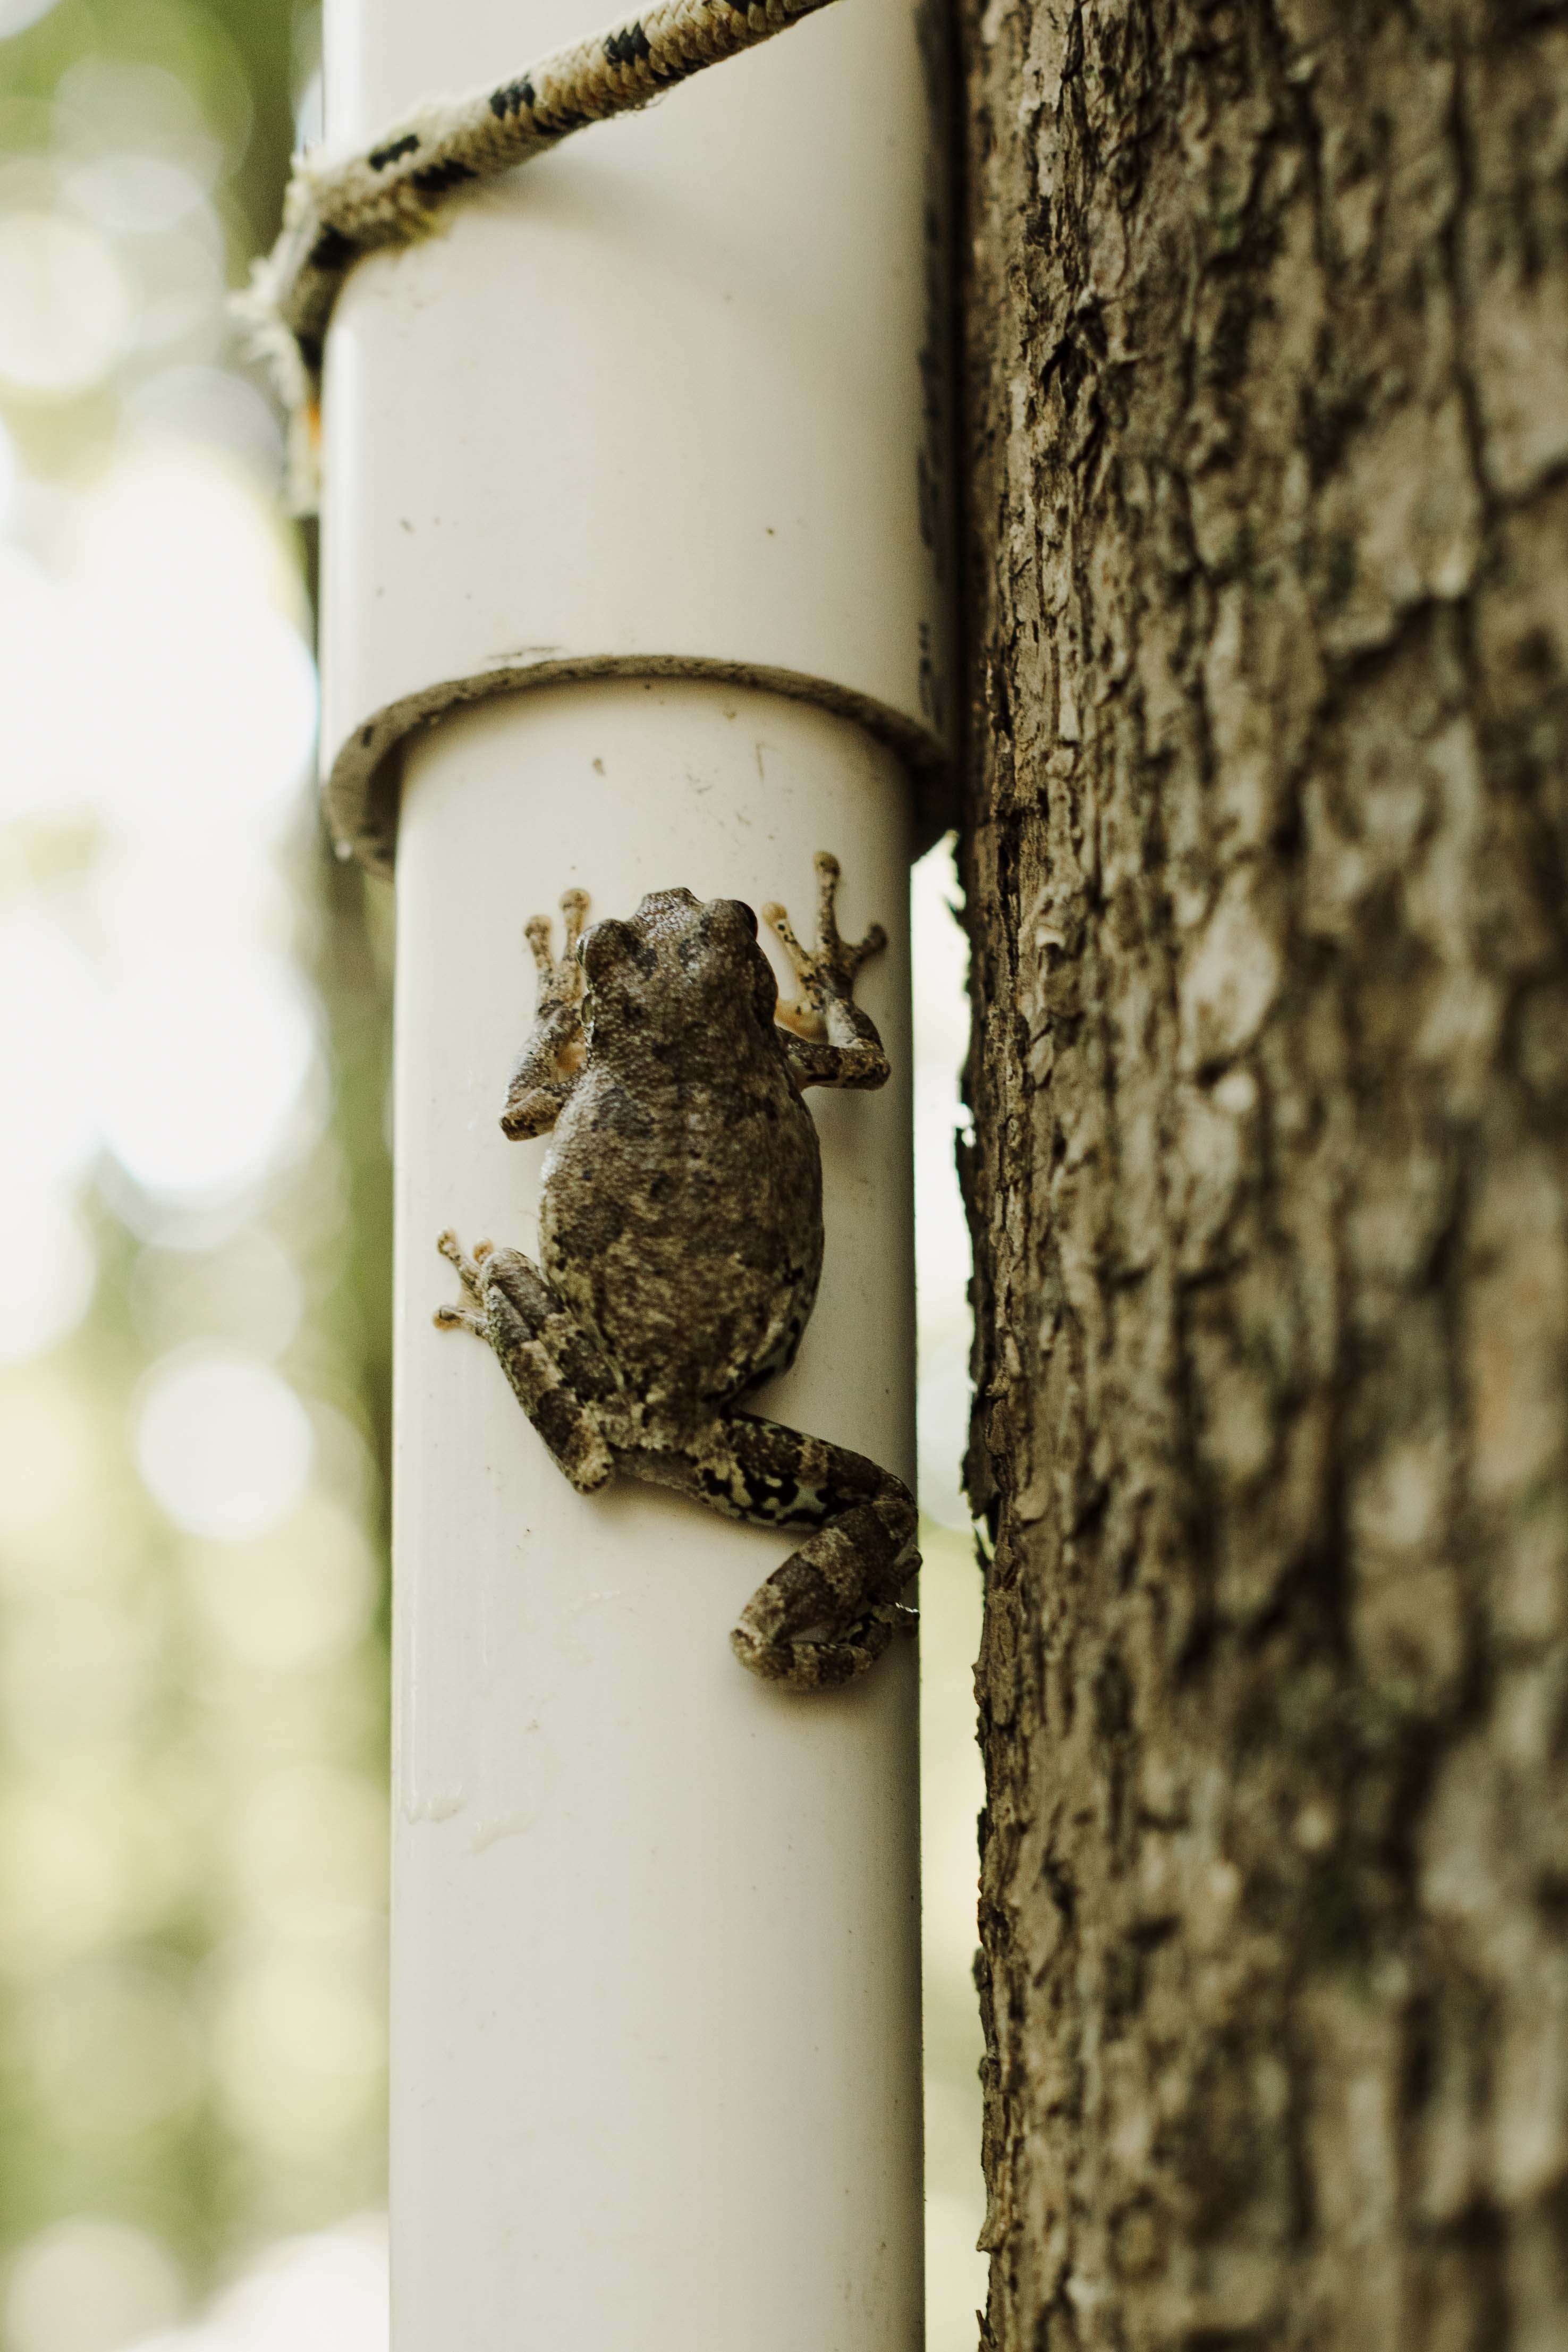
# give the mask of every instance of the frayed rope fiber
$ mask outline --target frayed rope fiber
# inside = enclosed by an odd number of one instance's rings
[[[270,254],[256,265],[249,290],[235,299],[236,310],[268,363],[291,419],[290,491],[296,510],[310,512],[315,505],[320,373],[327,329],[339,291],[354,262],[371,250],[417,239],[429,232],[437,209],[453,190],[507,173],[589,124],[637,108],[704,68],[763,41],[828,4],[825,0],[657,0],[644,13],[549,58],[514,80],[461,100],[428,101],[361,154],[335,163],[318,160],[319,151],[297,158],[285,202],[283,228]]]

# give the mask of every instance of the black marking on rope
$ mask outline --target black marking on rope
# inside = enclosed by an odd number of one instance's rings
[[[438,194],[454,186],[476,179],[478,175],[475,168],[455,159],[428,166],[410,175],[410,184],[423,194]]]
[[[417,152],[421,143],[419,135],[411,131],[394,139],[383,146],[371,150],[367,156],[367,162],[373,170],[380,171],[408,154]]]
[[[505,121],[525,110],[532,110],[536,101],[536,92],[530,78],[525,76],[495,90],[489,100],[490,110],[498,120]]]
[[[308,258],[308,267],[331,274],[345,272],[355,257],[358,250],[355,241],[336,227],[329,226],[323,230],[311,249]]]
[[[652,54],[652,47],[640,21],[633,20],[630,25],[607,36],[604,42],[604,52],[607,62],[616,66],[641,63],[648,59]]]
[[[476,165],[453,160],[433,163],[400,181],[433,207],[447,191],[509,167],[518,158],[589,124],[645,102],[648,97],[734,52],[712,20],[717,0],[705,0],[695,14],[704,24],[678,24],[654,42],[639,16],[599,38],[605,62],[629,73],[629,83],[610,90],[591,69],[584,89],[581,49],[568,51],[544,67],[548,84],[577,89],[577,104],[542,104],[531,73],[495,88],[482,102],[501,124],[528,113],[518,142],[507,141]],[[291,334],[308,379],[319,375],[326,323],[340,283],[363,252],[419,234],[422,207],[389,201],[348,227],[324,217],[345,205],[345,173],[368,169],[377,173],[436,142],[427,132],[396,132],[353,162],[325,174],[305,215],[314,227],[314,241],[300,258],[292,225],[274,247],[271,277],[256,289],[255,314],[258,321]],[[737,23],[737,47],[747,47],[824,5],[824,0],[723,0]],[[471,110],[478,101],[467,100],[451,134],[436,147],[460,147],[477,131]],[[280,351],[277,364],[291,401],[298,389],[293,370]],[[314,403],[313,385],[299,395],[307,406]],[[859,1075],[848,1083],[871,1083]]]

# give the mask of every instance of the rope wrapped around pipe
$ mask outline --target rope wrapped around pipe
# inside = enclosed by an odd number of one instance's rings
[[[829,0],[656,0],[640,15],[558,52],[508,82],[455,100],[429,100],[358,154],[332,163],[315,151],[297,158],[285,201],[282,232],[235,305],[258,352],[267,358],[290,419],[290,495],[297,512],[314,510],[319,434],[319,390],[327,330],[339,292],[352,265],[369,252],[429,235],[442,204],[455,190],[503,174],[592,122],[636,109],[706,68],[769,38],[827,4]]]

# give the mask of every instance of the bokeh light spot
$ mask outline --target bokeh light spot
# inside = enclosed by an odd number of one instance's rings
[[[368,2216],[312,2235],[287,2240],[273,2248],[220,2298],[202,2323],[141,2339],[126,2352],[387,2352],[390,2324],[386,2231],[383,2218]]]
[[[78,1325],[90,1302],[97,1267],[92,1244],[79,1218],[49,1194],[11,1193],[0,1188],[0,1365],[19,1362],[57,1343]]]
[[[289,586],[277,534],[268,525],[246,475],[214,451],[176,445],[162,436],[126,457],[82,509],[69,625],[95,689],[79,709],[76,757],[92,781],[95,803],[118,832],[180,838],[263,817],[277,822],[293,811],[308,773],[316,725],[316,671],[299,629],[282,609]]]
[[[195,1865],[187,1843],[199,1793],[186,1785],[157,1813],[111,1759],[109,1773],[60,1775],[57,1754],[53,1773],[35,1775],[36,1784],[0,1792],[0,1868],[8,1894],[0,1912],[0,1971],[11,1985],[47,1982],[59,1970],[114,1940],[145,1934],[170,1903],[181,1898]]]
[[[158,2127],[188,2108],[201,2086],[203,2069],[194,2016],[183,1977],[132,1961],[93,1958],[81,1962],[44,1988],[32,2007],[27,2044],[28,2065],[37,2095],[46,2105],[73,2115],[96,2137],[128,2138]]]
[[[382,1900],[389,1815],[386,1790],[365,1774],[319,1763],[281,1766],[260,1778],[248,1793],[235,1823],[234,1862],[236,1880],[246,1886],[257,1907],[308,1901],[347,1903],[370,1910]]]
[[[11,37],[40,21],[57,4],[57,0],[0,0],[0,39]]]
[[[26,210],[0,219],[0,377],[18,390],[42,395],[68,394],[88,389],[109,371],[126,344],[133,324],[134,302],[131,284],[111,245],[90,226],[51,214]]]
[[[35,1606],[16,1613],[8,1640],[0,1649],[0,1701],[14,1749],[45,1766],[68,1753],[78,1760],[86,1749],[120,1745],[134,1728],[159,1680],[155,1639],[161,1629],[152,1614],[128,1605],[125,1593],[38,1596]]]
[[[186,358],[211,358],[223,345],[220,306],[225,290],[221,239],[212,215],[204,209],[185,224],[154,236],[143,236],[121,249],[136,291],[136,344],[141,351],[179,343]]]
[[[187,1344],[221,1342],[267,1361],[279,1356],[294,1338],[305,1307],[303,1288],[295,1259],[272,1233],[254,1224],[231,1238],[221,1247],[204,1253],[151,1247],[140,1252],[131,1276],[129,1297],[132,1319],[151,1351],[161,1353]]]
[[[381,2093],[382,2036],[376,1979],[384,1976],[383,1921],[365,1922],[376,1940],[373,1952],[368,1936],[278,1936],[256,1946],[237,1962],[219,2010],[214,2036],[214,2063],[223,2104],[239,2129],[278,2149],[306,2152],[326,2137],[358,2128]]]
[[[108,1008],[104,1098],[108,1141],[125,1171],[150,1192],[191,1197],[234,1186],[262,1173],[279,1144],[285,1123],[309,1066],[313,1036],[298,986],[284,969],[258,957],[246,962],[214,952],[183,950],[152,961],[114,992]]]
[[[70,674],[64,597],[39,564],[17,548],[0,544],[0,816],[12,816],[57,804],[68,769],[66,751],[72,706],[67,685]]]
[[[128,151],[156,156],[180,166],[205,188],[212,186],[224,163],[224,149],[193,90],[180,77],[150,61],[89,53],[68,68],[57,85],[61,144],[67,154],[92,158],[100,153]]]
[[[0,420],[0,531],[4,531],[9,524],[16,499],[20,478],[20,464],[14,439],[4,424]]]
[[[136,1434],[137,1463],[148,1488],[173,1522],[192,1534],[232,1542],[259,1536],[286,1517],[298,1504],[308,1475],[314,1444],[308,1418],[294,1391],[270,1368],[251,1359],[216,1350],[194,1349],[176,1354],[153,1369],[142,1394]]]
[[[0,1100],[12,1108],[0,1128],[0,1181],[11,1188],[71,1178],[82,1170],[97,1147],[99,1129],[95,1098],[99,1071],[99,991],[91,968],[65,929],[42,912],[28,912],[0,927]]]
[[[206,205],[206,193],[200,182],[178,164],[162,156],[132,153],[113,153],[94,158],[72,170],[66,182],[66,195],[72,205],[97,226],[119,234],[153,235],[173,228]]]
[[[81,1464],[104,1459],[103,1431],[90,1402],[78,1386],[41,1370],[6,1383],[5,1408],[0,1414],[0,1586],[6,1591],[24,1589],[35,1580],[30,1563],[41,1559],[45,1579],[55,1581],[60,1562],[60,1538],[70,1553],[79,1548],[88,1487],[81,1475]]]
[[[197,1595],[208,1624],[229,1659],[248,1668],[281,1674],[299,1671],[346,1653],[364,1634],[375,1604],[377,1582],[374,1562],[361,1523],[327,1497],[313,1494],[298,1513],[269,1537],[243,1546],[214,1548],[195,1561]]]
[[[181,2272],[165,2248],[148,2233],[120,2222],[81,2217],[58,2222],[24,2245],[12,2267],[5,2300],[6,2352],[115,2352],[131,2336],[176,2318],[184,2299]]]

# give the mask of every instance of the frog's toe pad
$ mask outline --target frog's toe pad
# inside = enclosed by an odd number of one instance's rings
[[[485,1321],[479,1314],[458,1306],[444,1304],[435,1309],[433,1319],[438,1328],[465,1328],[482,1337],[486,1336]]]
[[[916,1613],[894,1604],[875,1608],[839,1636],[760,1642],[743,1622],[731,1632],[731,1645],[741,1663],[760,1678],[801,1692],[839,1687],[866,1673],[886,1651],[896,1631],[914,1632]]]
[[[848,1510],[812,1535],[751,1598],[730,1638],[740,1663],[760,1678],[801,1691],[836,1686],[857,1677],[876,1663],[898,1631],[909,1629],[915,1615],[898,1603],[897,1593],[918,1567],[913,1502],[891,1479],[886,1493]]]
[[[436,1309],[433,1320],[441,1328],[465,1328],[482,1337],[488,1336],[484,1317],[483,1260],[492,1252],[493,1244],[486,1241],[478,1244],[472,1256],[464,1251],[455,1233],[449,1229],[439,1235],[436,1248],[457,1270],[464,1296],[461,1303],[444,1305]]]

